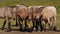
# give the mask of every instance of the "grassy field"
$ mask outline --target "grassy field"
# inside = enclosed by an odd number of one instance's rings
[[[6,6],[7,3],[9,3],[9,6],[13,6],[19,4],[23,4],[27,6],[38,5],[46,6],[49,5],[55,6],[57,8],[57,12],[59,15],[60,11],[59,8],[60,10],[60,0],[0,0],[0,6],[3,7],[1,6]]]
[[[50,5],[55,6],[57,10],[57,27],[60,28],[60,0],[0,0],[0,7],[6,6],[7,3],[9,3],[9,6],[14,6],[18,4],[23,4],[27,6],[28,8],[28,6],[39,5],[45,6]],[[2,26],[3,20],[4,19],[0,19],[0,28]],[[14,24],[15,24],[15,22],[13,23]],[[7,25],[6,24],[6,26],[7,26]],[[11,24],[12,24],[12,23],[11,23]]]

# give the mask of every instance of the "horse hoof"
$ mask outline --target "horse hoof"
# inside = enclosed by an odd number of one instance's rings
[[[41,32],[44,31],[44,28],[41,28],[40,30]]]
[[[7,32],[12,32],[9,30],[7,30]]]
[[[55,31],[58,29],[55,27],[52,29]]]
[[[33,30],[37,32],[39,30]]]
[[[7,29],[7,32],[11,32],[11,29]]]
[[[1,30],[4,30],[2,27]]]
[[[40,30],[41,32],[44,31],[44,28],[41,28]]]
[[[19,30],[22,31],[22,29]]]
[[[41,33],[43,30],[40,30]]]
[[[11,30],[7,30],[7,32],[11,32]]]
[[[20,31],[25,32],[25,29],[20,28]]]
[[[31,28],[27,28],[26,32],[27,31],[28,32],[32,32],[33,30]]]
[[[22,32],[25,32],[25,29],[23,29]]]
[[[24,29],[20,29],[20,31],[25,32],[25,30]]]

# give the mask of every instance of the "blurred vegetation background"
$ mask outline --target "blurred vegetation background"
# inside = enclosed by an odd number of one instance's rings
[[[23,4],[27,6],[39,5],[44,6],[49,6],[47,5],[55,6],[57,10],[57,13],[60,14],[60,0],[0,0],[0,7],[6,6],[7,3],[9,3],[9,6],[14,6],[18,4]]]

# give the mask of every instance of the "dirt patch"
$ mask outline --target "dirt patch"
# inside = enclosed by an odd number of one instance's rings
[[[52,31],[51,33],[51,31],[41,32],[40,31],[36,32],[37,31],[33,32],[35,31],[31,32],[27,32],[15,31],[7,32],[3,30],[0,30],[0,34],[60,34],[60,30],[55,31],[57,32]]]

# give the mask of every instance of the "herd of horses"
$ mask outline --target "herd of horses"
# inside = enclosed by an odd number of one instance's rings
[[[46,24],[48,24],[50,32],[51,31],[53,30],[56,31],[56,8],[53,6],[31,6],[27,7],[24,5],[17,5],[15,6],[10,6],[0,7],[0,18],[3,18],[4,19],[3,24],[1,30],[4,30],[6,23],[8,23],[8,27],[7,31],[11,31],[11,26],[10,28],[11,22],[12,20],[16,19],[16,25],[19,25],[20,27],[21,32],[23,30],[34,30],[34,28],[37,32],[38,31],[40,27],[40,31],[44,31],[46,28]],[[30,24],[29,26],[30,22],[31,20],[33,25],[30,29]],[[23,22],[24,20],[24,25],[25,27],[23,29]]]

